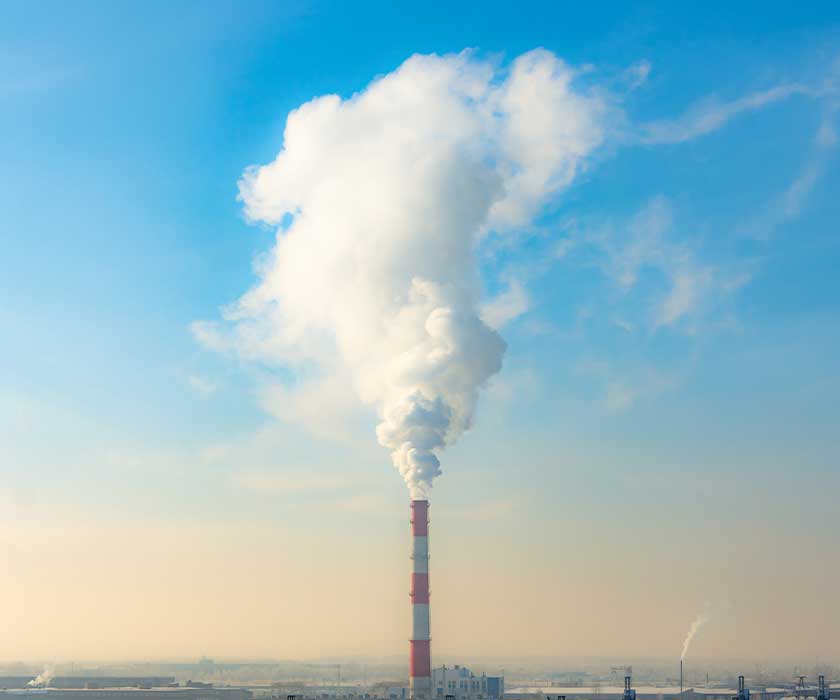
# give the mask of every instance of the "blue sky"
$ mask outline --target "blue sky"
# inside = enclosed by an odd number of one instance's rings
[[[524,307],[502,332],[508,345],[504,368],[479,403],[477,426],[446,454],[435,507],[465,514],[458,539],[440,546],[480,548],[483,532],[505,533],[513,566],[519,544],[570,529],[615,555],[620,524],[622,540],[640,543],[641,560],[661,566],[677,555],[662,527],[717,552],[727,566],[746,552],[759,552],[756,566],[779,567],[784,559],[748,539],[729,552],[716,528],[737,527],[802,548],[829,546],[837,516],[840,306],[840,184],[835,133],[840,119],[840,17],[832,3],[738,3],[689,8],[659,2],[582,7],[580,3],[422,3],[79,3],[3,3],[0,27],[0,326],[0,495],[11,517],[74,523],[97,511],[146,523],[265,522],[329,539],[345,529],[386,548],[380,529],[401,522],[404,489],[374,437],[375,416],[364,408],[319,432],[269,416],[257,397],[260,384],[287,371],[208,350],[188,330],[194,321],[214,319],[256,282],[253,262],[272,246],[272,229],[246,222],[236,185],[246,166],[270,162],[282,147],[286,113],[320,94],[348,97],[416,53],[454,53],[473,46],[481,57],[505,64],[524,52],[542,46],[583,71],[581,79],[616,98],[616,134],[514,245],[488,240],[481,250],[482,277],[490,294],[518,284]],[[698,585],[674,620],[663,619],[658,630],[681,629],[709,594]],[[665,307],[668,290],[687,275],[697,286],[672,318]],[[600,568],[607,562],[581,548],[580,559]],[[319,464],[332,465],[321,479],[306,476]],[[261,642],[242,653],[274,651]],[[780,654],[801,652],[792,642]]]

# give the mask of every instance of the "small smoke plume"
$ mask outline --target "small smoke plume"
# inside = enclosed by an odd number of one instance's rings
[[[31,680],[27,684],[28,687],[47,687],[53,678],[54,673],[52,669],[48,667],[45,667],[38,676]]]
[[[710,613],[709,604],[707,603],[703,610],[691,624],[684,641],[683,647],[681,655],[681,660],[685,660],[687,654],[690,646],[693,640],[702,627],[710,620]]]
[[[278,387],[273,402],[284,417],[314,422],[327,420],[331,399],[352,394],[376,409],[381,419],[376,432],[415,498],[426,498],[434,478],[441,473],[439,454],[471,426],[480,389],[501,367],[506,343],[481,315],[482,293],[476,247],[489,232],[502,237],[530,225],[550,198],[569,185],[603,139],[606,104],[595,92],[576,87],[577,72],[547,50],[536,50],[518,57],[507,69],[472,54],[415,56],[347,100],[334,95],[315,98],[288,114],[282,149],[272,163],[247,169],[239,184],[247,218],[278,227],[275,246],[260,264],[258,284],[223,313],[228,324],[197,322],[191,327],[198,340],[215,349],[232,348],[243,356],[283,367],[294,379]]]

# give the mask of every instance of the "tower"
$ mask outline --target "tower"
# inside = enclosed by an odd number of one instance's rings
[[[410,698],[415,699],[432,697],[431,661],[430,654],[430,633],[428,547],[428,508],[429,504],[427,500],[411,500],[411,517],[413,546],[412,551],[412,568],[410,597],[412,606],[412,634],[410,642],[409,677]]]

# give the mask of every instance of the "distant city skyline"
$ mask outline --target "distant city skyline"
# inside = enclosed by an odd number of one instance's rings
[[[100,659],[404,657],[410,632],[408,493],[430,497],[431,660],[489,658],[678,659],[692,623],[705,615],[685,662],[840,663],[838,527],[840,520],[840,335],[838,127],[840,123],[840,11],[832,4],[679,7],[664,2],[583,6],[558,3],[425,3],[217,2],[5,3],[0,31],[0,174],[0,567],[0,664]],[[435,340],[413,342],[418,327]]]

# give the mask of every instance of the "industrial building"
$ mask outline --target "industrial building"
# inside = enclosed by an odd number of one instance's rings
[[[464,698],[501,698],[505,695],[504,686],[504,678],[500,676],[475,675],[468,668],[458,665],[450,667],[444,665],[433,670],[432,677],[435,698],[444,698],[448,696],[454,696],[455,700],[460,700]]]

